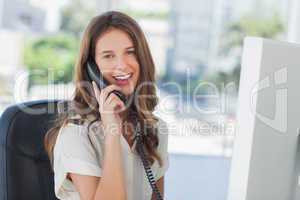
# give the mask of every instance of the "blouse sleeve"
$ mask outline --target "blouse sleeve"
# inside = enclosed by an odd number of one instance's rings
[[[169,163],[168,144],[168,132],[169,134],[167,123],[161,119],[159,119],[158,134],[159,140],[158,151],[162,159],[162,167],[159,167],[155,176],[155,180],[157,181],[158,180],[163,176],[169,167]]]
[[[87,129],[84,125],[80,125],[69,123],[61,128],[57,138],[53,153],[54,159],[54,171],[55,193],[58,198],[64,198],[68,194],[68,190],[73,191],[75,190],[74,186],[71,181],[67,177],[68,172],[84,175],[88,175],[92,176],[101,177],[101,169],[94,149],[88,135]]]

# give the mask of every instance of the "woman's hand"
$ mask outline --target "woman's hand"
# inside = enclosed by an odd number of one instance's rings
[[[125,106],[123,102],[118,96],[113,93],[110,93],[114,90],[118,90],[121,91],[121,88],[116,85],[111,84],[100,91],[98,87],[94,81],[92,83],[96,98],[98,102],[99,106],[99,110],[101,117],[102,123],[104,130],[106,136],[107,133],[111,134],[115,134],[118,135],[122,134],[122,120],[119,115],[120,111],[121,111],[125,110]]]

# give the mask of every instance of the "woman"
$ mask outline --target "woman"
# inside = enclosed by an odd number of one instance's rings
[[[155,67],[144,35],[138,24],[130,17],[120,12],[110,11],[92,19],[84,33],[75,70],[75,95],[68,103],[66,112],[60,114],[53,128],[48,131],[45,138],[45,147],[48,153],[54,171],[55,193],[59,199],[78,200],[147,200],[156,199],[149,183],[142,164],[141,157],[136,148],[136,129],[138,124],[140,125],[142,146],[146,159],[150,162],[156,184],[162,196],[164,192],[164,175],[168,167],[168,160],[167,145],[168,137],[166,123],[152,113],[157,103],[157,98],[154,85],[155,79]],[[92,85],[87,75],[86,69],[88,60],[93,60],[104,77],[110,84],[101,90],[94,82]],[[124,103],[113,91],[116,90],[123,93],[128,101]]]

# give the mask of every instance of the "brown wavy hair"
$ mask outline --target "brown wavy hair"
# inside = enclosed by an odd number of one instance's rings
[[[140,97],[149,96],[152,98],[137,98],[135,103],[130,104],[129,111],[129,116],[134,116],[138,118],[142,126],[142,139],[144,143],[143,147],[147,158],[152,165],[155,159],[158,161],[160,166],[163,164],[160,156],[157,152],[157,147],[159,142],[158,137],[158,129],[157,125],[158,119],[153,113],[154,109],[158,102],[154,85],[155,81],[155,66],[144,34],[140,27],[134,19],[123,13],[115,11],[110,11],[93,18],[87,26],[82,39],[78,58],[75,67],[74,79],[75,83],[75,90],[73,95],[67,106],[67,112],[59,113],[53,125],[46,134],[44,140],[44,145],[49,157],[52,167],[53,165],[53,150],[60,128],[70,122],[74,122],[70,113],[80,114],[80,120],[87,120],[87,115],[91,115],[95,117],[95,119],[89,123],[88,127],[94,122],[101,119],[96,98],[95,97],[91,84],[81,84],[84,83],[90,83],[85,73],[86,64],[89,56],[95,57],[95,47],[97,39],[104,33],[112,28],[116,28],[125,32],[130,36],[136,50],[136,54],[140,67],[140,75],[137,83],[137,87],[142,84],[143,87],[140,88],[133,93],[134,97]]]

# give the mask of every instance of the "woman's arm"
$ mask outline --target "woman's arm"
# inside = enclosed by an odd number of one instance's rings
[[[123,163],[121,155],[120,135],[111,134],[107,134],[105,141],[105,152],[103,164],[102,174],[101,178],[92,176],[87,176],[71,173],[70,172],[70,176],[81,197],[81,200],[126,200],[126,192],[124,175],[122,163]]]
[[[162,197],[164,198],[164,176],[163,176],[157,181],[157,185]],[[155,194],[153,193],[152,192],[152,196],[151,200],[157,200],[155,198]]]

